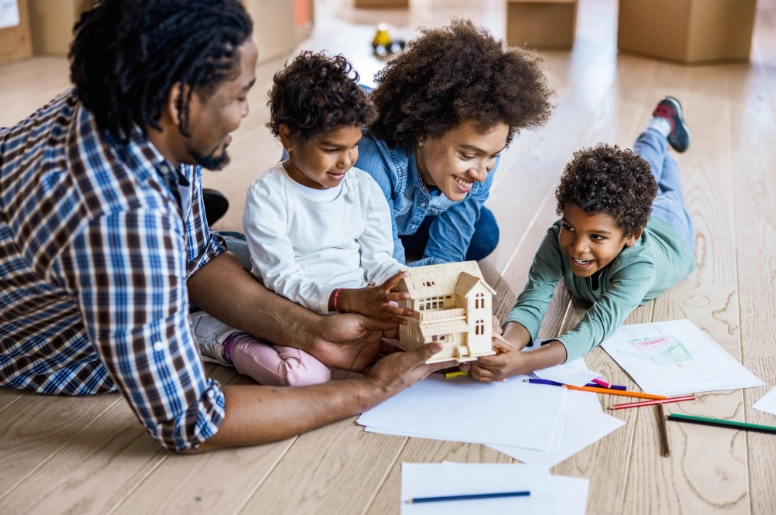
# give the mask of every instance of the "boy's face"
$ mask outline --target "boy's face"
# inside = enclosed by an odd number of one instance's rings
[[[641,235],[641,230],[636,235],[625,237],[622,230],[617,226],[614,218],[606,213],[589,214],[574,203],[569,202],[564,205],[559,241],[561,247],[568,258],[571,266],[572,272],[579,277],[589,277],[598,271],[606,267],[624,248],[633,246],[639,239]]]
[[[289,153],[289,158],[285,163],[285,168],[291,178],[300,184],[315,189],[326,189],[338,186],[344,178],[348,170],[354,165],[358,158],[358,143],[362,136],[361,126],[344,126],[314,139],[303,146],[295,143],[285,125],[281,125],[280,132],[282,142],[287,149],[291,149]]]

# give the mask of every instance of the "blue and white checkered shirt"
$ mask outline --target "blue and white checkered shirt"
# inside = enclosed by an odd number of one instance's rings
[[[189,323],[186,279],[207,262],[225,250],[222,239],[209,233],[201,196],[201,167],[181,166],[179,175],[137,128],[124,144],[96,128],[95,120],[70,89],[14,127],[0,130],[0,386],[30,390],[38,393],[80,395],[120,390],[151,435],[167,449],[192,449],[215,434],[224,416],[224,398],[219,383],[206,378]]]

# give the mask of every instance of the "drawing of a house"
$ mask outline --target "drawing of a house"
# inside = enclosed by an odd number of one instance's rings
[[[476,261],[425,266],[406,269],[411,274],[402,280],[398,287],[399,291],[411,293],[411,298],[400,302],[400,306],[412,309],[415,314],[406,318],[409,323],[400,327],[400,347],[406,350],[413,350],[428,342],[439,341],[444,345],[444,349],[430,358],[427,363],[455,360],[460,362],[476,360],[480,356],[493,355],[492,344],[492,307],[494,291],[484,280]]]

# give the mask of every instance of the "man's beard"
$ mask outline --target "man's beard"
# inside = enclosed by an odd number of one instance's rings
[[[205,155],[201,154],[189,146],[188,151],[189,153],[199,165],[206,169],[213,171],[217,171],[222,169],[230,162],[230,158],[225,148],[219,157],[214,155],[217,150],[217,147],[210,155]]]

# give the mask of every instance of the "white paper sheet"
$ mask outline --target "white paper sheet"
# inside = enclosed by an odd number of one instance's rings
[[[563,415],[564,419],[560,450],[555,452],[545,452],[506,446],[490,445],[494,449],[527,464],[548,469],[561,462],[592,444],[625,424],[622,420],[605,414],[599,409],[591,408],[571,398],[567,402],[566,410]],[[580,392],[594,397],[596,394]],[[548,385],[543,388],[553,388]]]
[[[0,0],[0,29],[15,27],[20,24],[19,10],[17,0]]]
[[[557,511],[558,515],[585,515],[588,498],[590,479],[565,476],[551,475],[551,480],[555,496]]]
[[[590,479],[556,475],[550,475],[556,502],[556,510],[559,515],[585,515],[589,491]],[[443,461],[442,463],[446,465],[466,465],[455,462]],[[527,465],[517,465],[520,466],[531,467]]]
[[[601,377],[601,374],[588,370],[582,357],[568,363],[535,371],[534,374],[540,378],[577,386],[584,386],[589,383],[594,379]]]
[[[707,335],[688,320],[679,320],[666,322],[621,326],[601,347],[632,377],[645,392],[669,396],[719,390],[727,390],[760,386],[764,384]]]
[[[776,415],[776,387],[772,389],[764,396],[752,406],[754,408],[764,412]]]
[[[522,465],[506,464],[423,464],[403,463],[401,483],[401,515],[443,514],[448,515],[469,515],[482,513],[491,515],[510,514],[553,515],[557,514],[555,494],[551,477],[548,471]],[[416,504],[406,504],[407,499],[422,497],[517,491],[529,490],[531,495],[524,497],[440,502]]]
[[[356,423],[374,429],[381,429],[408,435],[421,435],[430,438],[464,442],[516,446],[546,451],[550,449],[552,437],[558,425],[567,389],[552,387],[536,389],[534,385],[522,382],[525,376],[516,376],[503,383],[499,382],[487,384],[479,383],[469,378],[459,378],[453,382],[441,376],[432,375],[360,416]]]

